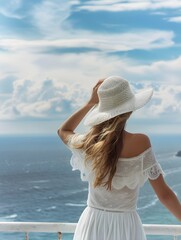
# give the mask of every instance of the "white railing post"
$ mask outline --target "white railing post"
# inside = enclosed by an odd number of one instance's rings
[[[60,232],[58,232],[58,240],[62,240],[62,233]]]
[[[29,240],[29,233],[27,231],[25,234],[25,240]]]

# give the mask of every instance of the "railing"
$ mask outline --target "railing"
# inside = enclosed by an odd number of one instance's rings
[[[57,233],[58,235],[58,240],[62,240],[62,234],[65,233],[74,233],[76,225],[76,223],[55,223],[35,222],[0,222],[0,232],[24,232],[25,234],[25,240],[29,240],[29,233],[34,232],[38,232]],[[147,235],[158,235],[169,236],[173,236],[173,239],[176,240],[178,236],[181,236],[181,225],[167,225],[147,224],[143,224],[144,228],[145,231]]]

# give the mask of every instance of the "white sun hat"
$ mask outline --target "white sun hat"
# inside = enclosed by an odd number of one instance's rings
[[[144,106],[151,98],[153,94],[153,89],[147,89],[135,94],[133,93],[127,80],[124,79],[118,76],[111,76],[107,78],[106,78],[100,86],[98,90],[99,103],[93,106],[93,108],[89,111],[85,117],[84,121],[84,125],[88,126],[92,126],[97,125],[114,117],[121,114],[134,111]]]

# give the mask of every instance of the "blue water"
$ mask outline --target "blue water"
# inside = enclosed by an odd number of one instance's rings
[[[57,222],[77,222],[80,215],[86,205],[87,191],[87,183],[80,181],[79,175],[78,171],[72,172],[69,160],[71,155],[68,149],[62,143],[56,135],[54,136],[0,136],[0,221],[24,221]],[[175,157],[175,153],[181,148],[181,136],[151,136],[152,144],[158,160],[162,166],[165,173],[166,182],[170,185],[179,198],[181,199],[181,185],[180,181],[181,167],[181,158]],[[138,212],[143,223],[174,224],[180,224],[159,202],[149,184],[147,182],[141,190],[138,205]],[[43,234],[31,233],[29,239],[40,240],[57,239],[57,234]],[[16,234],[0,233],[0,240],[24,239],[24,234]],[[160,236],[156,237],[148,237],[148,239],[167,240],[174,239],[171,237]],[[64,235],[64,240],[72,239],[72,235]]]

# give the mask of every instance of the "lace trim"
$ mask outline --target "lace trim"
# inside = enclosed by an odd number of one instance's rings
[[[113,188],[119,190],[125,187],[125,186],[131,189],[135,189],[138,186],[142,187],[147,180],[148,179],[154,180],[158,178],[160,174],[163,174],[164,176],[164,173],[160,165],[161,164],[155,163],[155,164],[141,173],[141,171],[134,174],[130,176],[124,176],[116,175],[113,177],[112,184]],[[75,151],[73,151],[74,153],[71,158],[70,162],[73,171],[78,170],[80,171],[80,176],[82,181],[88,181],[93,178],[93,174],[91,170],[91,168],[84,164],[84,160],[83,155],[81,159],[79,154],[79,156],[77,156],[77,152],[75,155]]]
[[[143,175],[141,172],[128,177],[124,176],[120,176],[116,175],[113,177],[112,184],[113,188],[119,190],[125,187],[125,186],[131,189],[135,189],[138,185],[140,187],[144,185],[145,182],[149,179],[154,180],[158,178],[160,174],[164,174],[163,170],[162,170],[160,165],[157,162],[155,165],[148,169],[143,172]],[[78,170],[80,171],[80,176],[82,181],[89,181],[93,176],[93,174],[90,168],[86,167],[82,161],[84,160],[82,159],[80,163],[80,158],[79,158],[74,155],[73,154],[70,161],[72,168],[73,171]]]
[[[153,180],[157,179],[160,175],[161,174],[165,175],[159,163],[155,163],[155,164],[141,173],[142,172],[137,172],[137,173],[128,177],[114,176],[112,182],[112,186],[116,189],[121,189],[126,186],[127,187],[131,189],[135,189],[138,185],[140,187],[144,185],[145,182],[149,179]]]
[[[112,187],[115,189],[119,190],[125,187],[128,187],[130,189],[135,189],[138,185],[139,187],[140,177],[139,175],[135,176],[137,175],[129,177],[114,176],[112,182]]]
[[[148,178],[152,180],[154,180],[158,178],[160,174],[163,174],[164,176],[164,173],[159,163],[156,163],[148,169],[143,172],[143,174],[148,180]]]
[[[160,165],[156,160],[153,152],[151,148],[149,148],[141,154],[133,159],[120,159],[118,162],[116,173],[112,180],[112,184],[113,188],[117,189],[121,189],[126,186],[131,189],[134,189],[139,186],[141,187],[148,179],[154,180],[158,178],[160,174],[165,175]],[[68,145],[69,148],[72,152],[72,156],[70,162],[73,171],[78,170],[80,171],[80,176],[82,181],[89,181],[94,179],[94,174],[91,168],[91,164],[87,162],[85,163],[85,158],[83,150],[73,148],[71,144],[75,141],[81,141],[83,135],[75,134],[69,138]]]

